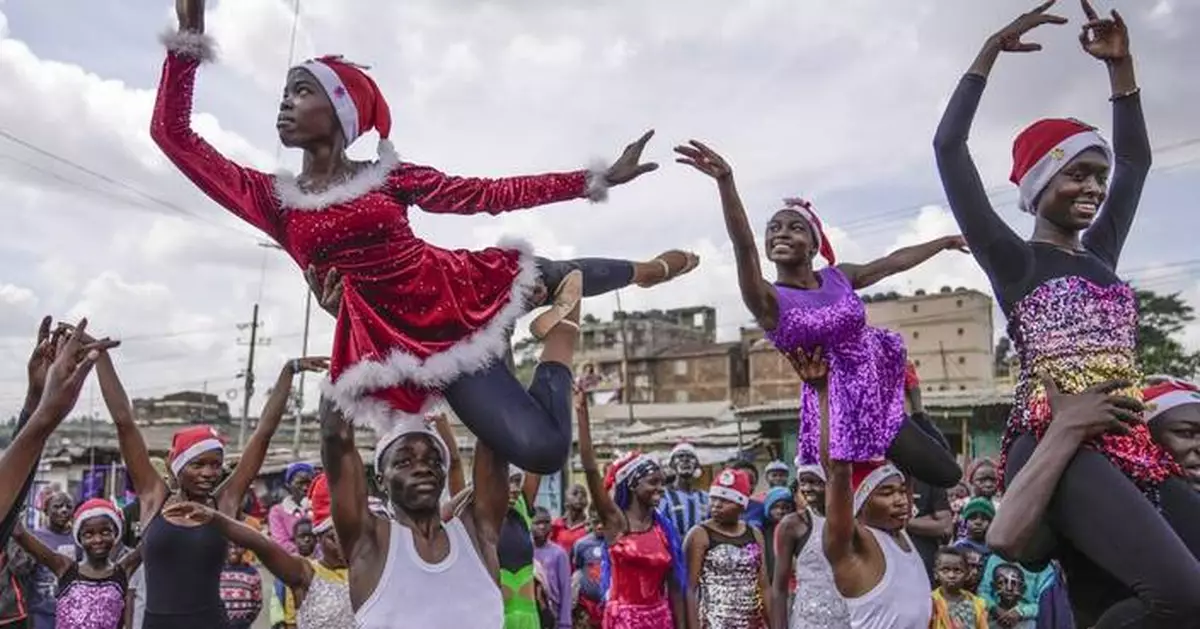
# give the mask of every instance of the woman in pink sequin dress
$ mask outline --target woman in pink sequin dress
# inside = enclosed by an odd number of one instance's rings
[[[650,286],[694,269],[696,256],[672,250],[646,263],[599,259],[556,262],[533,258],[526,244],[514,242],[478,251],[442,249],[415,236],[407,217],[410,205],[435,213],[494,214],[575,199],[604,200],[608,186],[622,184],[657,168],[639,160],[650,133],[630,145],[610,168],[495,179],[457,177],[399,160],[388,138],[391,128],[390,109],[373,80],[359,67],[333,56],[311,60],[289,70],[277,125],[282,144],[304,150],[304,167],[299,177],[266,174],[229,161],[190,128],[194,82],[200,63],[214,58],[212,41],[204,34],[204,0],[176,0],[180,29],[162,37],[169,51],[164,65],[151,128],[152,138],[175,165],[215,202],[275,240],[302,267],[323,278],[337,271],[341,292],[327,393],[352,420],[373,424],[381,433],[381,451],[397,425],[420,420],[443,397],[467,426],[501,457],[531,472],[548,473],[561,469],[570,444],[570,358],[577,326],[568,317],[581,297],[630,285]],[[532,324],[534,335],[561,349],[554,359],[540,364],[527,392],[508,371],[504,360],[513,323],[533,305],[552,305]],[[344,150],[371,129],[381,136],[379,160],[370,163],[349,161]],[[546,296],[543,304],[530,303],[537,292]]]
[[[790,199],[767,220],[765,243],[769,260],[775,263],[777,278],[773,284],[762,276],[755,236],[735,186],[731,167],[719,154],[696,140],[676,148],[679,159],[717,181],[728,231],[733,244],[743,302],[778,350],[789,358],[820,349],[830,368],[831,457],[841,461],[875,461],[887,457],[907,473],[942,488],[956,484],[962,472],[950,453],[904,414],[903,402],[906,355],[903,340],[894,332],[867,326],[865,306],[855,291],[912,268],[947,249],[966,250],[961,237],[951,236],[904,248],[867,264],[838,264],[818,218],[808,201]],[[800,464],[818,464],[818,399],[810,386],[802,383],[798,448]],[[829,265],[816,271],[812,262],[819,253]]]

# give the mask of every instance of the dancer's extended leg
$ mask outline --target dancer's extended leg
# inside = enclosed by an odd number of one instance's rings
[[[536,474],[550,474],[560,470],[568,458],[572,436],[572,399],[573,377],[571,369],[578,330],[581,275],[576,273],[567,275],[558,285],[555,307],[567,310],[567,315],[544,335],[542,355],[529,389],[524,389],[504,361],[498,361],[483,370],[460,377],[443,390],[444,397],[460,420],[482,441],[501,457],[520,468]]]
[[[648,261],[637,262],[628,260],[603,258],[582,258],[567,260],[552,260],[540,257],[536,258],[545,293],[534,301],[535,305],[545,305],[549,296],[554,294],[563,277],[572,270],[578,270],[582,273],[584,297],[591,297],[614,291],[633,284],[643,287],[648,287],[671,280],[694,269],[698,263],[698,258],[693,254],[672,249]]]
[[[938,487],[951,488],[961,480],[962,470],[950,452],[937,438],[941,433],[931,424],[924,428],[918,422],[929,420],[916,416],[910,416],[905,418],[899,431],[887,450],[887,457],[906,474]]]
[[[1200,626],[1200,564],[1196,559],[1195,548],[1189,549],[1176,531],[1185,531],[1195,544],[1195,532],[1200,525],[1200,494],[1185,495],[1172,480],[1163,486],[1163,508],[1169,515],[1160,514],[1131,481],[1102,454],[1084,447],[1073,458],[1064,472],[1048,507],[1047,516],[1050,525],[1061,538],[1091,562],[1134,592],[1136,597],[1121,601],[1103,601],[1102,593],[1087,591],[1093,580],[1088,574],[1070,582],[1072,599],[1086,608],[1107,602],[1108,607],[1099,618],[1077,618],[1082,622],[1095,622],[1096,629],[1127,628],[1182,629]],[[1010,451],[1006,478],[1013,478],[1028,459],[1036,445],[1033,437],[1026,435],[1016,440]]]

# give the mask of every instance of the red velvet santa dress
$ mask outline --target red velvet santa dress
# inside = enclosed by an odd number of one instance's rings
[[[168,158],[215,202],[271,237],[303,268],[313,264],[321,276],[334,267],[343,275],[343,299],[336,324],[327,393],[350,419],[379,426],[428,412],[440,398],[438,390],[461,375],[478,369],[503,355],[508,346],[506,331],[527,309],[527,300],[539,276],[528,244],[513,241],[478,251],[442,249],[415,236],[408,220],[409,205],[434,213],[494,214],[580,198],[601,201],[606,197],[606,181],[600,172],[589,170],[494,179],[449,176],[432,168],[401,162],[387,140],[391,125],[389,109],[373,80],[358,67],[330,56],[301,65],[316,77],[332,101],[348,143],[375,128],[381,136],[379,160],[340,185],[320,193],[305,193],[290,174],[271,175],[230,162],[190,128],[195,76],[200,63],[213,59],[211,38],[186,31],[162,36],[168,49],[153,114],[151,136]]]

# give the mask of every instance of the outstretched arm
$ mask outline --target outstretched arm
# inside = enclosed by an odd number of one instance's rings
[[[448,448],[450,459],[448,463],[447,485],[449,496],[456,496],[467,487],[463,463],[456,441],[453,430],[446,415],[442,413],[435,416],[435,427],[438,433]]]
[[[947,236],[916,245],[897,250],[884,257],[862,265],[845,263],[838,265],[838,269],[845,275],[855,290],[866,288],[888,277],[908,270],[926,261],[938,253],[952,248],[966,252],[966,244],[961,236]]]
[[[676,161],[689,165],[714,179],[717,184],[727,231],[733,246],[738,275],[738,282],[743,302],[759,325],[766,331],[774,330],[778,324],[779,311],[777,295],[773,286],[763,278],[755,237],[736,187],[731,168],[724,158],[701,142],[693,140],[688,145],[676,147],[675,151],[680,156]]]
[[[57,577],[61,578],[73,563],[73,559],[65,556],[48,547],[38,538],[27,531],[24,526],[18,525],[14,531],[13,538],[21,548],[27,552],[37,563],[46,567]]]
[[[328,478],[332,503],[331,514],[337,536],[347,557],[360,555],[361,545],[375,545],[375,537],[368,528],[373,520],[368,507],[368,490],[365,466],[354,442],[354,429],[330,399],[322,397],[320,404],[320,417],[322,436],[321,460],[324,470]]]
[[[1114,161],[1111,184],[1103,207],[1096,221],[1083,235],[1082,242],[1090,250],[1115,268],[1135,215],[1143,188],[1152,163],[1152,153],[1140,100],[1126,26],[1118,11],[1112,11],[1110,19],[1100,19],[1089,3],[1083,2],[1088,23],[1083,26],[1079,39],[1085,51],[1105,63],[1109,75],[1114,127]]]
[[[158,508],[164,501],[168,491],[166,484],[153,467],[145,441],[135,421],[133,409],[110,355],[106,354],[98,360],[96,371],[103,399],[116,429],[119,447],[128,470],[133,487],[141,505],[141,515],[145,518],[157,512]]]
[[[591,499],[596,509],[603,527],[603,535],[610,543],[625,531],[626,525],[625,516],[604,486],[604,480],[597,461],[590,431],[591,426],[588,410],[587,393],[576,389],[574,397],[578,431],[577,436],[581,462]]]
[[[215,47],[211,38],[204,33],[204,0],[175,0],[180,29],[176,32],[165,34],[160,38],[169,51],[163,68],[151,122],[150,135],[167,157],[189,179],[218,204],[278,241],[281,233],[279,213],[271,178],[264,173],[237,165],[229,160],[191,129],[195,75],[200,64],[215,58]]]
[[[795,557],[799,540],[807,534],[807,524],[799,513],[786,515],[775,531],[774,540],[767,542],[775,545],[775,560],[774,573],[771,577],[770,597],[772,602],[770,609],[769,623],[770,629],[787,629],[788,617],[788,589],[790,580],[793,575]]]

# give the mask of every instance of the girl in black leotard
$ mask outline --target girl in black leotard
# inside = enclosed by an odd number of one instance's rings
[[[120,448],[141,506],[143,532],[142,551],[147,587],[143,629],[223,629],[228,621],[219,593],[220,573],[226,558],[227,541],[212,522],[198,526],[187,520],[174,521],[161,513],[164,506],[184,501],[197,502],[214,507],[224,514],[235,519],[248,489],[263,463],[270,439],[283,416],[294,375],[302,370],[319,371],[327,365],[323,359],[300,359],[289,361],[279,375],[256,428],[231,475],[223,482],[224,443],[215,429],[206,425],[190,426],[177,431],[172,440],[169,465],[179,487],[172,492],[152,466],[144,440],[134,422],[132,408],[109,355],[100,356],[96,369],[101,391],[117,431]]]
[[[1015,142],[1012,180],[1020,186],[1020,207],[1037,216],[1033,238],[1026,242],[1009,229],[992,209],[967,148],[967,135],[989,72],[1001,52],[1030,52],[1041,48],[1020,38],[1037,25],[1066,23],[1066,19],[1046,13],[1053,0],[1024,15],[991,37],[958,87],[938,128],[934,149],[949,203],[974,255],[988,275],[1009,323],[1009,334],[1020,358],[1021,372],[1003,449],[1005,474],[1016,475],[1049,425],[1051,415],[1041,378],[1051,378],[1063,392],[1075,393],[1107,380],[1139,381],[1136,359],[1136,298],[1114,272],[1152,160],[1124,23],[1115,11],[1111,19],[1100,19],[1086,0],[1082,4],[1088,20],[1079,36],[1085,51],[1106,63],[1112,84],[1115,144],[1112,150],[1092,128],[1073,120],[1041,120],[1023,131]],[[1138,422],[1125,434],[1104,435],[1079,452],[1064,473],[1048,513],[1048,523],[1062,540],[1063,566],[1071,573],[1073,556],[1086,558],[1127,585],[1138,596],[1100,613],[1117,600],[1093,601],[1083,615],[1097,620],[1095,627],[1138,626],[1184,627],[1200,620],[1200,546],[1189,549],[1174,531],[1200,527],[1200,496],[1185,488],[1178,466],[1151,438],[1145,424]],[[1077,608],[1089,595],[1072,580],[1072,593]],[[1123,392],[1138,398],[1137,388]]]

